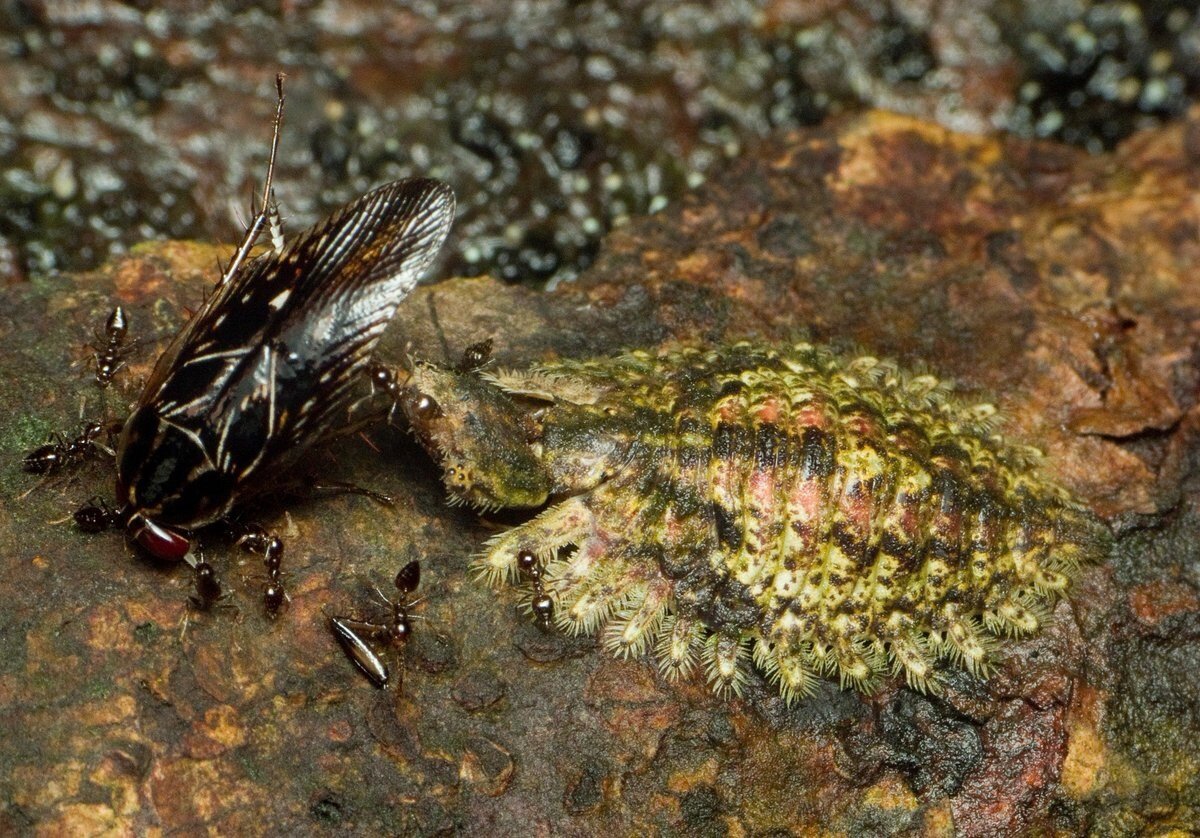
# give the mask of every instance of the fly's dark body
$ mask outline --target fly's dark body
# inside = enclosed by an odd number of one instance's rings
[[[253,258],[248,254],[274,212],[271,183],[283,98],[280,86],[275,135],[261,209],[216,288],[159,359],[120,437],[117,459],[117,500],[127,515],[130,535],[149,553],[164,559],[181,559],[191,547],[187,531],[215,522],[318,444],[350,426],[373,348],[398,306],[441,247],[454,216],[454,196],[445,183],[417,178],[386,184],[342,208],[326,220],[299,234],[290,244]]]
[[[354,618],[333,616],[329,618],[330,630],[349,659],[376,688],[384,688],[390,684],[390,674],[386,663],[370,644],[371,640],[380,641],[396,647],[403,647],[411,636],[412,630],[410,608],[416,603],[408,600],[420,583],[420,566],[418,561],[409,561],[397,574],[394,583],[400,596],[394,601],[380,595],[392,608],[391,621],[384,623],[370,622]]]

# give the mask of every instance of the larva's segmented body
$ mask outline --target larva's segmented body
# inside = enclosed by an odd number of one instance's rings
[[[535,565],[538,589],[550,593],[559,627],[588,635],[602,629],[605,646],[617,655],[639,655],[653,648],[665,673],[684,674],[702,659],[714,688],[738,691],[750,656],[789,699],[809,692],[815,675],[837,673],[842,683],[868,689],[889,667],[922,691],[937,687],[936,658],[946,658],[976,673],[986,669],[992,637],[1030,633],[1042,623],[1048,602],[1065,590],[1076,566],[1097,555],[1104,532],[1090,515],[1039,471],[1037,451],[1005,443],[991,428],[992,407],[966,404],[933,376],[911,374],[871,357],[848,358],[803,342],[783,352],[745,343],[711,350],[681,349],[581,362],[557,362],[524,372],[464,373],[419,364],[408,376],[401,403],[421,442],[441,462],[451,495],[483,508],[550,506],[530,521],[493,539],[479,563],[491,582],[519,580],[519,566]]]

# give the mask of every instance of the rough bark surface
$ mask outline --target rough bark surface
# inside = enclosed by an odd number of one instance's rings
[[[786,339],[802,333],[930,367],[996,399],[1008,418],[1005,431],[1048,451],[1058,477],[1114,526],[1119,544],[1108,562],[1086,569],[1047,632],[1008,647],[996,674],[986,681],[955,674],[945,696],[923,697],[892,681],[868,698],[826,684],[791,710],[760,680],[740,700],[717,699],[701,683],[663,684],[648,661],[616,662],[593,643],[542,633],[515,609],[513,592],[492,593],[466,574],[469,557],[498,523],[446,505],[434,468],[402,433],[383,428],[312,458],[313,471],[396,495],[394,509],[356,497],[286,500],[256,512],[285,536],[290,608],[273,623],[262,614],[260,565],[214,537],[205,552],[234,593],[209,613],[189,612],[190,573],[137,558],[115,533],[86,537],[69,526],[69,512],[94,493],[111,497],[112,465],[101,458],[67,477],[39,482],[19,471],[20,455],[85,417],[122,417],[162,345],[213,281],[216,249],[187,242],[149,245],[95,273],[37,279],[1,290],[1,514],[0,731],[0,830],[260,833],[311,830],[520,834],[1007,834],[1037,832],[1131,834],[1184,826],[1200,818],[1200,573],[1196,443],[1200,282],[1200,116],[1136,136],[1105,157],[1011,139],[973,138],[910,119],[875,113],[776,140],[670,212],[630,225],[608,239],[597,265],[581,280],[545,294],[479,277],[430,284],[408,300],[380,355],[455,358],[466,345],[489,335],[503,364],[607,352],[671,340]],[[411,558],[422,560],[424,600],[399,687],[378,692],[352,670],[325,628],[323,614],[382,612],[371,591]],[[141,343],[112,388],[100,392],[89,379],[89,340],[115,300],[125,305]]]

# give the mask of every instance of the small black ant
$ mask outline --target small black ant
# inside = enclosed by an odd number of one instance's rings
[[[92,422],[85,424],[79,434],[69,441],[60,434],[54,434],[48,443],[30,452],[23,458],[22,467],[25,472],[42,475],[52,475],[64,469],[80,463],[100,450],[111,453],[111,449],[96,441],[105,428],[102,423]]]
[[[401,395],[401,387],[395,371],[383,364],[373,363],[367,367],[367,374],[375,388],[381,390],[391,398],[393,405],[388,417],[390,423]],[[460,374],[466,374],[480,369],[490,361],[493,349],[493,338],[487,338],[466,347],[459,361],[454,367],[454,371]]]
[[[554,612],[553,598],[545,591],[542,569],[538,565],[536,554],[527,550],[521,550],[518,554],[518,568],[534,582],[534,595],[531,601],[530,607],[538,627],[548,630],[551,626]]]
[[[464,350],[460,360],[453,370],[458,373],[463,374],[477,370],[486,365],[491,358],[493,347],[493,339],[490,337],[470,345]]]
[[[394,370],[382,364],[373,363],[367,367],[366,372],[372,383],[373,388],[378,388],[386,394],[391,402],[391,407],[388,413],[387,422],[391,424],[400,402],[401,390],[400,384]]]
[[[417,603],[408,601],[408,597],[415,592],[420,580],[420,561],[413,560],[405,564],[397,574],[394,580],[394,584],[401,596],[394,601],[390,601],[377,590],[381,598],[393,608],[392,620],[387,629],[387,637],[394,642],[402,643],[408,640],[412,631],[408,609]]]
[[[128,322],[122,306],[118,306],[113,309],[106,322],[104,339],[106,344],[97,350],[94,356],[96,365],[95,380],[101,388],[107,387],[116,373],[124,364],[124,358],[131,348],[123,346],[128,330]]]
[[[400,390],[398,381],[393,370],[385,365],[373,362],[366,371],[374,385],[389,395],[394,399],[398,398]]]
[[[394,584],[401,595],[394,601],[390,600],[376,588],[376,593],[393,609],[390,623],[375,623],[352,618],[333,616],[329,618],[330,629],[346,655],[376,688],[388,687],[390,677],[387,665],[371,646],[367,639],[381,640],[398,647],[405,646],[412,633],[411,616],[408,611],[418,601],[408,601],[411,594],[415,592],[420,580],[420,563],[414,560],[404,565],[395,577]]]
[[[282,540],[278,536],[268,533],[259,525],[252,525],[245,534],[237,541],[246,551],[261,553],[267,573],[267,582],[264,590],[263,601],[268,617],[273,619],[278,616],[288,597],[282,581],[281,566],[284,547]]]
[[[73,513],[73,519],[78,529],[85,533],[92,534],[99,533],[107,529],[120,527],[124,525],[123,516],[117,511],[113,509],[101,498],[97,496],[92,498]]]
[[[200,559],[194,567],[195,585],[195,591],[189,598],[190,603],[198,610],[207,612],[224,594],[223,589],[213,567],[205,559]]]
[[[183,618],[180,640],[185,636],[191,617],[191,612],[210,612],[229,595],[221,583],[212,565],[201,555],[194,558],[190,554],[187,560],[193,571],[193,590],[188,596],[188,608]]]

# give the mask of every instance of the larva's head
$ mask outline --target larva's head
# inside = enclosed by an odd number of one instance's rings
[[[442,466],[444,482],[451,495],[479,508],[537,507],[545,503],[551,491],[552,481],[540,458],[539,432],[534,420],[497,387],[472,372],[461,373],[427,364],[415,364],[400,394],[399,405],[422,446]]]

